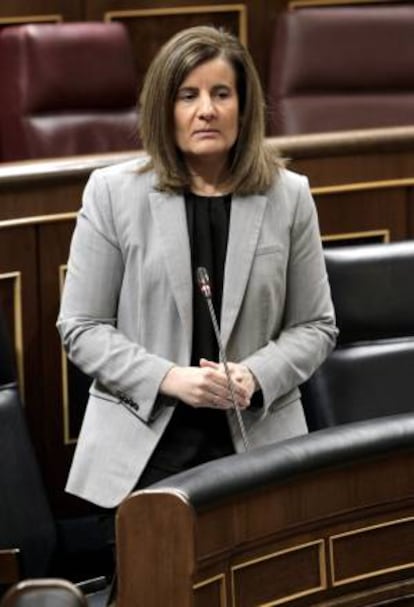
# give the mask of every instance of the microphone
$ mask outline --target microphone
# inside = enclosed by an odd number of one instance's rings
[[[206,300],[214,330],[219,350],[220,357],[223,363],[225,371],[232,404],[235,413],[243,443],[246,451],[249,449],[249,444],[243,419],[239,408],[236,401],[234,387],[230,374],[228,366],[227,359],[222,343],[220,332],[217,320],[212,301],[212,294],[209,276],[206,267],[197,267],[197,279],[198,285],[202,294]]]

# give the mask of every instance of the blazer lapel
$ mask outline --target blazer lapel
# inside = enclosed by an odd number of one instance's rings
[[[242,302],[256,249],[267,200],[267,196],[251,196],[242,198],[235,196],[232,202],[230,226],[225,269],[222,304],[221,323],[221,336],[224,349],[227,344]]]
[[[190,249],[185,208],[184,200],[182,196],[154,192],[149,194],[153,216],[159,232],[167,271],[174,297],[176,301],[179,314],[185,329],[189,349],[191,353],[192,333],[192,302],[193,286]]]

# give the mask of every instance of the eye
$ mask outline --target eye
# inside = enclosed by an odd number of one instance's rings
[[[214,95],[219,99],[226,99],[230,97],[231,95],[231,90],[227,87],[220,87],[215,90]]]
[[[196,98],[197,94],[197,91],[193,89],[186,88],[178,91],[178,93],[176,99],[180,101],[190,101]]]

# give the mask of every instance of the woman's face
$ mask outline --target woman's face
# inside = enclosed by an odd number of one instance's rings
[[[193,69],[184,80],[179,88],[174,105],[175,137],[176,144],[188,161],[199,159],[206,157],[222,162],[228,155],[238,136],[239,112],[239,103],[236,85],[236,75],[233,67],[228,61],[222,58],[215,58],[200,65]]]

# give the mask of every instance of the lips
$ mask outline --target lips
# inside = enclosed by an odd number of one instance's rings
[[[207,135],[205,136],[217,134],[219,133],[219,130],[215,129],[200,129],[193,132],[193,136],[200,136]]]

